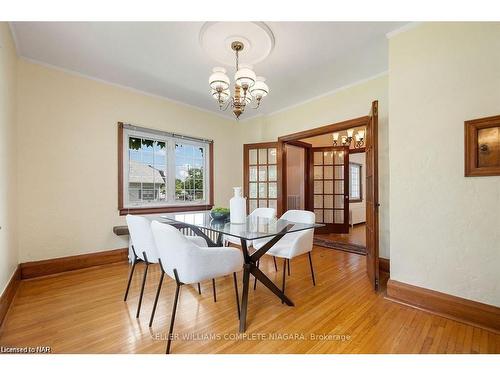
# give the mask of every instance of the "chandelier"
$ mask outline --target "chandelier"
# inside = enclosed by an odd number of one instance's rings
[[[254,103],[252,108],[257,109],[260,105],[261,101],[269,92],[269,88],[265,82],[265,78],[256,76],[255,72],[248,66],[239,66],[239,52],[244,49],[244,44],[238,40],[231,43],[231,49],[235,51],[236,71],[234,78],[235,81],[234,86],[233,93],[230,92],[230,80],[226,73],[226,69],[221,67],[215,67],[209,79],[210,88],[210,92],[213,98],[217,101],[220,110],[226,111],[230,106],[237,120],[249,104]]]
[[[354,148],[360,148],[364,147],[364,143],[365,131],[363,130],[358,130],[354,135],[354,129],[347,129],[347,136],[342,136],[341,138],[340,145],[344,146],[348,146],[350,147],[354,140]],[[333,136],[333,146],[339,146],[339,133],[333,133],[332,138]]]

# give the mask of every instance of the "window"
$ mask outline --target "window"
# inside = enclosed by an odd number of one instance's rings
[[[212,174],[212,142],[133,126],[119,123],[119,206],[120,214],[135,213],[147,213],[180,211],[211,208],[213,199],[211,190]]]
[[[362,179],[361,171],[362,165],[357,163],[349,163],[349,172],[350,170],[349,179],[349,202],[362,202],[362,186],[361,177]]]

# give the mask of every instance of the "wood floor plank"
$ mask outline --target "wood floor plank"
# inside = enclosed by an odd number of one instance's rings
[[[286,287],[287,294],[295,303],[294,308],[281,304],[277,297],[258,283],[256,291],[250,290],[247,329],[244,335],[239,334],[232,276],[217,278],[217,303],[213,302],[211,280],[202,283],[202,296],[195,287],[185,285],[181,289],[174,334],[178,335],[172,346],[172,353],[443,353],[450,352],[473,353],[498,353],[500,346],[500,335],[389,301],[384,298],[384,290],[374,293],[366,275],[365,257],[355,254],[316,247],[313,252],[316,281],[316,286],[312,285],[307,255],[293,259]],[[140,319],[134,318],[144,266],[140,264],[132,281],[128,302],[123,302],[123,295],[129,267],[126,263],[116,263],[22,281],[0,332],[0,346],[50,346],[53,353],[164,353],[175,287],[175,282],[165,277],[153,326],[149,329],[148,322],[160,274],[158,266],[150,266]],[[276,285],[281,285],[282,263],[276,273],[272,257],[264,256],[261,262],[261,269]],[[238,273],[238,279],[241,297],[242,274]]]

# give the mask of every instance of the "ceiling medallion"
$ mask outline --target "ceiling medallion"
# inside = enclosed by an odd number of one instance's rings
[[[274,37],[268,26],[261,22],[211,22],[204,25],[200,34],[200,43],[210,56],[221,63],[229,65],[234,61],[235,67],[234,84],[231,91],[231,82],[224,67],[215,67],[209,78],[210,94],[217,101],[220,110],[226,111],[230,107],[237,120],[247,107],[251,105],[253,109],[257,109],[260,105],[263,98],[269,94],[269,89],[263,77],[257,77],[251,66],[240,64],[240,58],[244,58],[246,63],[255,63],[261,61],[267,57],[274,47]]]

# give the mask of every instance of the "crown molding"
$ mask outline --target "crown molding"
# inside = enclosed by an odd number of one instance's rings
[[[399,28],[386,33],[386,38],[389,39],[393,38],[395,36],[415,28],[423,24],[425,22],[409,22],[409,23]]]

